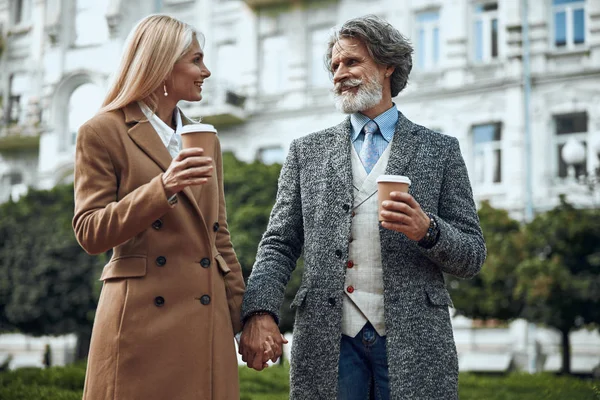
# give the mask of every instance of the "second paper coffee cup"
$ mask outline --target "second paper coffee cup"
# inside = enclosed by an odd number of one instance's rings
[[[204,156],[210,157],[214,157],[214,153],[216,130],[213,125],[207,124],[188,124],[190,125],[185,125],[179,130],[182,140],[182,147],[185,149],[195,147],[201,147],[204,151]]]
[[[390,193],[395,191],[402,192],[408,192],[411,184],[411,180],[407,176],[397,175],[380,175],[376,181],[378,185],[378,198],[379,208],[378,217],[379,221],[385,221],[381,216],[381,212],[383,209],[382,205],[383,201],[391,200]]]

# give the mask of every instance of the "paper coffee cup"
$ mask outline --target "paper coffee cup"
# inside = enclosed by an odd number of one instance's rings
[[[214,157],[214,153],[216,130],[211,124],[189,124],[183,126],[178,132],[181,136],[182,142],[182,146],[184,149],[196,147],[202,148],[204,151],[203,155],[209,157]]]
[[[409,178],[405,176],[397,175],[380,175],[376,181],[378,185],[378,194],[379,210],[378,217],[379,221],[384,221],[381,215],[381,211],[383,210],[382,203],[387,200],[391,200],[390,193],[395,191],[400,192],[404,192],[408,193],[411,182]]]

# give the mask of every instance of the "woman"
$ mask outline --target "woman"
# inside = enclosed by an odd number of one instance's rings
[[[129,35],[120,67],[99,113],[81,127],[77,139],[75,171],[75,211],[73,226],[78,242],[91,255],[113,250],[113,256],[100,275],[103,285],[94,322],[83,399],[131,399],[239,399],[234,333],[240,331],[240,308],[244,287],[240,266],[233,249],[227,227],[222,178],[222,161],[218,139],[212,152],[214,159],[203,157],[202,148],[180,149],[180,140],[175,132],[178,127],[191,123],[176,106],[179,100],[201,101],[202,83],[211,75],[203,61],[203,52],[198,41],[204,38],[188,25],[168,16],[154,15],[143,19]]]

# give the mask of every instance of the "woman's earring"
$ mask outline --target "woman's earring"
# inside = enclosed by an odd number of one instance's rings
[[[167,88],[166,87],[166,83],[163,84],[164,95],[165,97],[168,96]]]

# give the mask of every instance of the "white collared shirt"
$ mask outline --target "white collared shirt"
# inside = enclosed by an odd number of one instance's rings
[[[176,130],[174,130],[162,120],[143,102],[138,102],[138,104],[151,125],[155,130],[172,157],[175,158],[181,149],[181,137],[177,132],[182,128],[182,122],[180,113],[178,109],[176,109]]]

